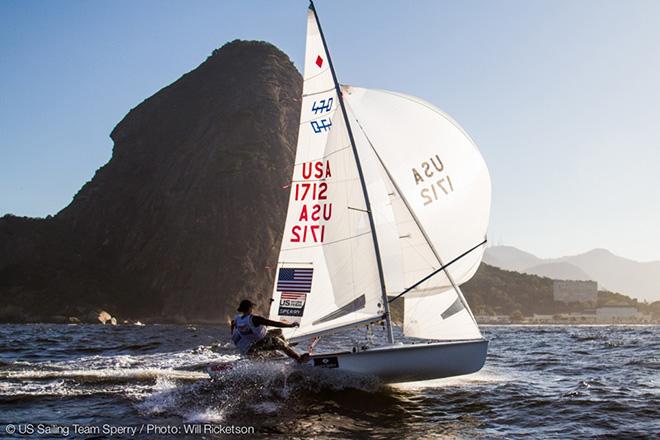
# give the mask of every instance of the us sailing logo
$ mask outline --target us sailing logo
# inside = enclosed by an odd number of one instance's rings
[[[277,290],[280,294],[280,300],[278,314],[284,316],[301,317],[303,314],[307,295],[311,290],[313,272],[313,268],[280,268],[278,273]]]

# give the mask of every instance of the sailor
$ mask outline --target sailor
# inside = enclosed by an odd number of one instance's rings
[[[301,363],[309,360],[309,354],[300,354],[293,349],[284,339],[280,330],[273,330],[267,331],[266,326],[281,328],[299,327],[299,323],[296,322],[290,323],[283,321],[273,321],[254,314],[253,311],[254,304],[249,300],[245,299],[241,301],[237,310],[239,312],[231,322],[232,341],[242,354],[254,354],[255,352],[280,350],[292,358]]]

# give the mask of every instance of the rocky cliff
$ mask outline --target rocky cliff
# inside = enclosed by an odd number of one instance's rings
[[[76,315],[100,307],[119,317],[174,321],[222,321],[234,311],[236,299],[245,296],[261,301],[265,309],[270,296],[289,190],[282,189],[291,175],[298,124],[302,78],[287,56],[272,45],[260,42],[234,41],[217,50],[201,65],[132,109],[110,134],[114,142],[112,158],[78,191],[70,205],[48,219],[21,218],[7,215],[0,220],[0,320],[44,320],[53,315]]]

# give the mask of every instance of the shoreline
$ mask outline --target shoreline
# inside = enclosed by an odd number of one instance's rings
[[[137,323],[130,322],[126,323],[108,324],[84,322],[76,323],[64,322],[42,321],[17,322],[13,321],[0,322],[0,325],[50,325],[73,326],[96,326],[119,327],[135,327],[158,326],[213,326],[223,327],[229,325],[224,322],[193,321],[187,322],[161,321],[153,322],[137,320]],[[614,326],[629,327],[633,326],[638,327],[645,327],[660,326],[660,321],[652,322],[491,322],[485,323],[477,322],[480,327],[514,326],[523,327],[564,326],[603,327]],[[393,323],[396,327],[401,327],[401,323]]]

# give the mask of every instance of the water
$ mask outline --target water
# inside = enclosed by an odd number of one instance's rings
[[[35,432],[29,438],[106,438],[111,434],[74,435],[73,424],[100,430],[113,427],[155,425],[150,428],[216,427],[203,438],[238,438],[216,428],[254,429],[253,437],[308,438],[643,438],[660,436],[660,326],[484,326],[484,334],[491,341],[486,366],[478,373],[463,377],[400,385],[383,385],[373,378],[342,375],[326,369],[307,376],[289,364],[241,362],[216,381],[210,381],[203,368],[211,362],[236,362],[238,356],[224,341],[228,330],[219,327],[181,326],[0,325],[0,435],[4,435],[8,423],[24,429],[31,423]],[[200,438],[200,435],[172,434],[148,435],[143,431],[139,438]],[[329,349],[351,342],[349,337],[336,337],[317,348]],[[131,438],[131,432],[113,438]]]

